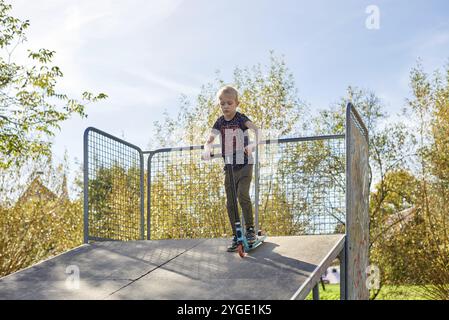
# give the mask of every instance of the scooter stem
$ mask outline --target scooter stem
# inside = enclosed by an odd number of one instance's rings
[[[233,167],[232,164],[233,156],[231,155],[227,155],[225,159],[225,166],[228,172],[229,180],[230,178],[231,192],[231,201],[234,209],[236,228],[237,226],[237,222],[240,227],[241,227],[240,218],[238,210],[237,199],[235,182],[234,177]]]

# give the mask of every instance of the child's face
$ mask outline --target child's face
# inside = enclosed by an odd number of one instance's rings
[[[223,93],[223,94],[219,96],[220,104],[222,111],[225,116],[231,116],[235,114],[238,104],[234,95],[233,94]]]

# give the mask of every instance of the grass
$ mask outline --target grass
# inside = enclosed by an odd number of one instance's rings
[[[404,285],[402,286],[383,286],[376,300],[425,300],[426,298],[419,294],[419,286],[410,286]],[[327,284],[324,291],[321,285],[319,286],[320,290],[319,292],[321,300],[340,300],[340,288],[339,284]],[[312,293],[311,292],[305,300],[312,300]]]

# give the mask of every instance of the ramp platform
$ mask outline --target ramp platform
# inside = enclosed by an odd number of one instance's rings
[[[316,284],[322,274],[344,248],[345,235],[315,235],[307,236],[268,237],[265,243],[243,259],[236,253],[227,253],[225,248],[229,245],[230,239],[149,240],[121,242],[117,241],[97,242],[86,244],[50,259],[0,279],[0,299],[208,299],[261,299],[304,299]],[[79,270],[79,286],[75,288],[73,280],[73,270]]]

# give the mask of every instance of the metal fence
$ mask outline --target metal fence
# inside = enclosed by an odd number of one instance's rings
[[[230,228],[227,219],[224,189],[221,182],[223,177],[222,164],[217,161],[213,162],[206,162],[201,160],[201,145],[181,148],[167,148],[154,151],[149,154],[148,161],[147,197],[148,201],[147,219],[148,231],[147,239],[217,237],[229,235]]]
[[[344,134],[330,136],[294,138],[286,139],[268,140],[261,143],[258,148],[251,192],[256,224],[270,235],[293,235],[343,233],[345,221],[345,157]],[[220,158],[208,163],[201,160],[202,145],[188,147],[159,149],[150,153],[148,160],[148,217],[148,239],[212,237],[223,237],[231,235],[231,229],[226,210],[226,197],[224,191],[224,163]]]
[[[90,127],[85,130],[84,137],[84,242],[86,243],[90,240],[129,240],[144,239],[144,168],[142,151],[137,147],[123,140],[110,135],[100,130]]]
[[[224,187],[224,163],[221,158],[210,161],[201,161],[202,146],[191,146],[176,148],[167,148],[143,152],[138,147],[95,128],[87,128],[84,137],[85,161],[85,241],[108,239],[119,240],[146,239],[163,239],[227,237],[231,235],[231,229],[226,209],[226,197]],[[268,140],[258,145],[251,189],[251,197],[257,226],[272,236],[345,233],[347,222],[347,139],[345,134]],[[147,214],[145,220],[144,207],[144,191],[146,187],[147,198]],[[144,154],[148,154],[146,172],[144,172]],[[364,123],[357,120],[358,125],[361,129]],[[215,149],[218,154],[220,149],[217,144]]]
[[[300,235],[344,233],[345,217],[345,146],[344,135],[334,135],[330,136],[308,137],[276,140],[266,144],[261,145],[259,165],[260,167],[258,188],[259,196],[258,210],[260,217],[260,227],[273,235]]]

